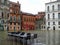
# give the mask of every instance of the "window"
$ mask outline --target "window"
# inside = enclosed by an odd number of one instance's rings
[[[55,14],[53,12],[53,19],[55,19]]]
[[[50,22],[48,22],[48,25],[50,25]]]
[[[58,22],[58,25],[60,25],[60,22]]]
[[[12,16],[10,16],[10,20],[12,21]]]
[[[58,19],[60,19],[60,13],[58,13]]]
[[[43,30],[43,25],[42,28]]]
[[[20,15],[18,18],[18,21],[20,21]]]
[[[3,11],[2,13],[2,19],[3,17]]]
[[[4,20],[2,20],[1,23],[4,23]]]
[[[58,4],[58,10],[60,10],[60,4]]]
[[[13,24],[16,25],[16,23]]]
[[[47,8],[47,11],[49,11],[49,5]]]
[[[18,28],[19,30],[19,27]]]
[[[52,9],[54,12],[54,6],[53,4]]]
[[[8,16],[9,18],[9,13],[7,14]]]
[[[16,21],[16,16],[14,16],[14,21]]]
[[[45,30],[45,25],[44,28]]]
[[[55,22],[53,22],[53,25],[55,25]]]
[[[7,0],[4,0],[4,3],[7,4]]]
[[[60,29],[60,26],[59,27]]]
[[[50,14],[48,14],[48,19],[50,19]]]
[[[1,0],[1,3],[4,3],[4,0]]]
[[[14,14],[18,13],[16,12],[18,11],[14,10]],[[13,11],[13,10],[12,9],[12,11]]]
[[[14,31],[16,31],[16,28],[14,26]]]

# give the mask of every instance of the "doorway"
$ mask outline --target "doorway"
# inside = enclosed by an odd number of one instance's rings
[[[55,30],[55,26],[54,25],[53,30]]]

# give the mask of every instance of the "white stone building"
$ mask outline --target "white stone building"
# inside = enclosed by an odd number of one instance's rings
[[[58,1],[50,2],[45,4],[46,8],[45,6],[46,10],[45,11],[46,17],[45,15],[46,19],[46,30],[60,30],[60,0],[56,0]]]
[[[0,0],[0,23],[4,28],[4,30],[7,30],[7,22],[9,14],[9,0]]]

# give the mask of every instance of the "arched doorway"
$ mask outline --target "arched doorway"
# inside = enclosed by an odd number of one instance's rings
[[[55,26],[53,26],[53,30],[55,30]]]

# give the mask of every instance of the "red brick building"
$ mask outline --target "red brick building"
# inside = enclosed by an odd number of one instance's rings
[[[8,24],[8,31],[11,32],[15,32],[20,31],[20,25],[21,27],[20,23],[21,19],[20,21],[20,6],[19,2],[15,3],[16,2],[10,2],[10,8],[9,6],[10,11]]]
[[[36,18],[35,20],[35,15],[28,13],[26,13],[22,12],[22,29],[25,30],[34,30],[35,28],[35,22]]]

